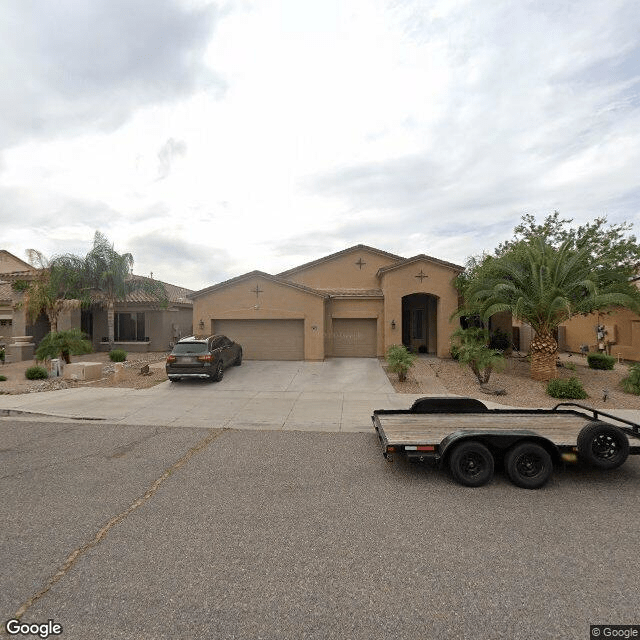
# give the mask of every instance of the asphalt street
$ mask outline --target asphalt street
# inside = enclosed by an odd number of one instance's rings
[[[640,461],[634,456],[616,472],[601,473],[579,466],[556,472],[550,484],[539,492],[517,489],[499,474],[489,486],[471,490],[455,484],[445,471],[399,461],[390,464],[383,459],[374,433],[283,432],[18,421],[0,418],[0,494],[4,511],[0,540],[1,573],[0,610],[4,622],[20,614],[22,623],[58,622],[62,639],[222,639],[521,638],[588,639],[590,623],[637,624],[640,571],[638,556]]]

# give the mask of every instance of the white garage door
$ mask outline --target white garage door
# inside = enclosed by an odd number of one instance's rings
[[[251,360],[304,360],[304,320],[214,320],[214,333],[225,335],[241,345],[243,349],[243,358]]]
[[[377,353],[377,322],[376,318],[354,319],[333,318],[333,355],[340,357],[376,357]]]

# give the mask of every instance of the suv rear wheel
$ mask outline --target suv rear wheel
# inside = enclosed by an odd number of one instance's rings
[[[224,369],[222,361],[218,361],[213,378],[212,377],[213,381],[218,382],[222,380],[224,375]]]

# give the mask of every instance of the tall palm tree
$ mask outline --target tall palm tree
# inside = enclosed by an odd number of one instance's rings
[[[83,269],[82,258],[69,254],[55,257],[48,259],[40,252],[30,248],[27,252],[29,263],[37,269],[24,292],[24,307],[30,322],[34,322],[42,312],[47,314],[51,332],[57,332],[57,322],[62,311],[79,308],[81,303],[78,298],[79,292],[78,287]]]
[[[594,269],[592,257],[588,248],[574,249],[569,240],[557,248],[539,238],[519,244],[506,254],[492,260],[489,269],[467,285],[465,292],[466,310],[459,310],[459,316],[476,309],[486,322],[495,312],[510,311],[513,317],[530,325],[536,334],[530,345],[531,359],[531,378],[538,380],[546,380],[556,377],[557,344],[554,334],[560,324],[575,315],[585,314],[615,306],[638,309],[637,297],[633,296],[624,272],[608,269]]]
[[[107,307],[108,335],[109,344],[111,349],[115,340],[114,323],[116,302],[124,301],[129,293],[141,290],[156,296],[161,303],[166,300],[166,292],[160,283],[152,280],[132,277],[132,268],[134,261],[132,254],[128,253],[119,254],[104,234],[96,230],[93,247],[84,259],[85,277],[86,282],[91,291],[91,297],[93,301],[103,305]]]

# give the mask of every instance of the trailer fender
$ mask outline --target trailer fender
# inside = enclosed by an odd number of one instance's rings
[[[445,464],[454,446],[465,440],[475,440],[487,446],[495,457],[499,459],[503,457],[504,453],[521,442],[528,441],[538,444],[547,450],[554,464],[562,464],[562,456],[557,446],[549,440],[530,430],[507,430],[498,432],[483,430],[460,430],[450,434],[441,441],[438,451],[440,460]]]

